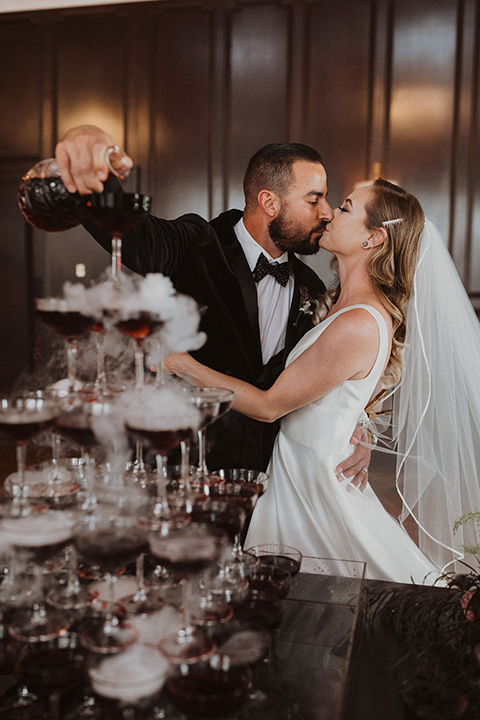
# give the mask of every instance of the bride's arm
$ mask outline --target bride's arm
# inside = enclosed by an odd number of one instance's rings
[[[206,367],[186,354],[173,355],[166,362],[166,369],[181,377],[191,378],[197,386],[213,386],[231,390],[235,392],[234,409],[252,418],[265,422],[271,422],[319,398],[346,380],[360,379],[369,373],[375,361],[379,342],[378,327],[373,317],[364,309],[355,309],[341,315],[332,322],[309,348],[284,370],[269,390],[261,390],[245,382]]]

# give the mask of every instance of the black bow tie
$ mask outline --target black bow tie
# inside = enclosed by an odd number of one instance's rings
[[[292,263],[289,261],[282,263],[275,262],[271,264],[262,252],[258,259],[255,267],[253,271],[253,280],[257,283],[264,278],[267,274],[271,274],[275,279],[278,282],[284,287],[286,286],[292,269]]]

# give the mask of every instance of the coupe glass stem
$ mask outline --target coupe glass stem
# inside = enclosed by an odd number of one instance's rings
[[[145,553],[140,553],[136,559],[136,572],[137,590],[134,596],[134,600],[137,602],[144,602],[147,600],[147,596],[145,584],[145,565],[144,561],[145,557]]]
[[[118,622],[118,621],[114,614],[115,598],[115,589],[116,577],[114,573],[108,572],[105,579],[107,583],[109,598],[108,596],[107,605],[105,612],[105,616],[104,631],[106,636],[112,635]]]
[[[206,462],[206,427],[202,427],[197,431],[198,443],[198,462],[197,473],[201,475],[208,475],[209,473]]]
[[[122,238],[114,236],[112,238],[112,257],[111,264],[112,276],[113,284],[115,288],[120,288],[120,276],[122,260]]]
[[[191,619],[191,610],[192,598],[193,584],[191,578],[184,579],[182,608],[183,614],[183,628],[179,631],[181,636],[185,638],[192,634],[193,630]]]
[[[141,343],[137,341],[136,345],[135,356],[135,389],[140,390],[144,387],[144,351]]]
[[[94,384],[94,389],[98,390],[106,387],[107,383],[105,368],[105,332],[102,330],[96,333],[97,362],[97,369],[96,378]]]
[[[181,479],[183,486],[186,492],[190,492],[191,488],[189,477],[190,471],[190,440],[188,439],[180,442],[180,446],[181,452],[181,467],[180,471]]]
[[[27,442],[16,442],[17,481],[17,486],[14,490],[14,504],[23,504],[25,500],[24,496],[25,492],[26,457],[27,453]]]
[[[143,458],[143,442],[140,440],[136,440],[135,445],[135,457],[132,466],[133,474],[138,475],[145,472],[145,464]]]
[[[41,568],[36,562],[34,571],[36,584],[39,591],[40,598],[33,606],[33,612],[30,621],[33,626],[40,626],[45,624],[47,617],[47,611],[45,606],[44,587],[43,577]]]
[[[168,477],[167,466],[167,457],[160,454],[156,454],[157,476],[157,495],[155,503],[154,514],[158,517],[168,517],[170,513],[167,496],[167,481]]]
[[[81,510],[88,512],[92,512],[97,505],[97,501],[95,489],[96,482],[95,473],[93,466],[93,460],[83,446],[81,449],[81,455],[83,459],[86,490],[86,498]]]
[[[69,392],[73,393],[75,389],[76,373],[76,361],[78,344],[76,339],[68,341],[67,348],[67,370],[68,386]]]
[[[161,342],[158,343],[157,351],[158,355],[156,371],[155,386],[160,387],[165,384],[165,370],[164,368],[165,354],[163,346]]]

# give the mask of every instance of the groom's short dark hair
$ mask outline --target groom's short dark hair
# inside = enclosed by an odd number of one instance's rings
[[[321,155],[311,147],[300,143],[273,143],[265,146],[256,152],[249,161],[245,174],[243,186],[246,204],[255,202],[259,192],[264,189],[270,190],[283,197],[286,193],[292,181],[292,165],[299,160],[324,165]]]

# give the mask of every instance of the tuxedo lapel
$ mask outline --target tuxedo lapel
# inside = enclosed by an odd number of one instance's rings
[[[249,325],[259,350],[260,350],[260,339],[258,319],[258,305],[256,285],[240,244],[238,244],[224,248],[226,258],[235,274],[239,283],[244,302]]]
[[[224,213],[212,223],[220,240],[225,258],[233,274],[228,281],[229,302],[234,301],[236,306],[235,319],[235,325],[243,339],[243,350],[251,363],[258,368],[262,366],[262,357],[258,318],[257,290],[247,261],[233,228],[234,223],[241,217],[241,213],[236,214]]]
[[[293,253],[289,253],[289,258],[292,262],[292,266],[295,282],[293,295],[288,318],[284,352],[284,362],[287,356],[307,331],[313,327],[312,316],[300,312],[301,299],[300,288],[305,288],[312,297],[318,297],[325,292],[326,289],[324,284],[312,270],[298,259]]]

